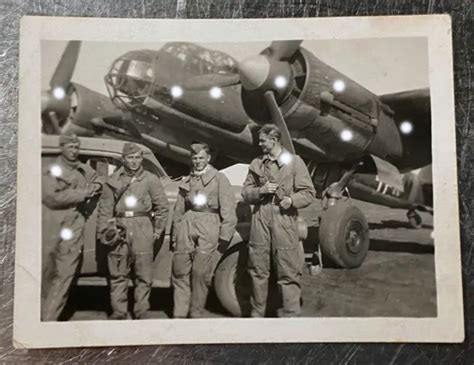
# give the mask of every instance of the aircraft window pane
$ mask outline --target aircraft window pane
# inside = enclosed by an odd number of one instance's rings
[[[127,70],[129,62],[129,61],[120,60],[116,62],[119,63],[120,63],[116,68],[116,72],[119,74],[125,74]]]
[[[205,61],[209,63],[213,63],[213,60],[210,53],[211,52],[205,51],[201,53],[200,58]]]
[[[134,60],[132,61],[131,61],[128,68],[127,73],[128,76],[142,80],[151,80],[152,78],[152,74],[151,65],[148,63]]]
[[[118,73],[121,69],[123,65],[124,61],[122,59],[118,59],[112,66],[111,73]]]
[[[236,72],[236,62],[228,55],[222,52],[207,49],[197,45],[184,43],[186,44],[170,44],[163,50],[186,63],[185,64],[185,68],[194,72],[205,73],[232,73]]]

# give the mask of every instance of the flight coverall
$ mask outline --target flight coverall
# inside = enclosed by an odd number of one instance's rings
[[[54,163],[44,168],[42,175],[42,238],[43,242],[42,257],[42,299],[41,316],[43,321],[53,321],[58,319],[66,304],[73,279],[80,269],[80,265],[84,243],[83,234],[86,220],[94,210],[97,200],[86,198],[86,185],[94,183],[102,184],[97,177],[96,172],[90,167],[80,162],[70,162],[60,155]]]
[[[279,312],[278,316],[297,316],[301,314],[300,301],[301,291],[300,280],[304,263],[304,253],[302,245],[299,241],[297,226],[297,209],[303,208],[309,205],[315,197],[315,191],[309,173],[303,161],[299,156],[291,154],[284,149],[277,159],[272,159],[267,155],[260,156],[252,161],[243,188],[242,195],[245,201],[254,205],[249,243],[249,260],[248,265],[252,284],[251,307],[251,317],[261,317],[265,316],[271,261],[273,265],[277,280],[277,284],[283,300],[283,308]],[[275,194],[261,194],[260,189],[267,181],[278,184],[278,188]],[[283,197],[290,197],[293,205],[288,209],[280,208],[279,203]]]
[[[237,222],[235,197],[228,179],[209,164],[206,172],[200,176],[191,175],[184,178],[180,184],[179,191],[173,217],[173,233],[175,245],[172,268],[172,281],[174,289],[174,318],[186,318],[188,315],[193,318],[200,317],[204,308],[214,269],[221,254],[218,250],[219,241],[224,242],[231,242]]]
[[[146,314],[150,307],[149,300],[153,278],[153,259],[154,235],[159,236],[165,230],[169,211],[169,203],[160,179],[155,175],[141,168],[134,176],[130,176],[123,166],[114,172],[105,185],[99,206],[98,225],[98,233],[104,232],[108,227],[108,221],[115,216],[117,223],[126,226],[127,235],[126,242],[121,242],[107,254],[111,304],[114,315],[125,318],[128,311],[128,287],[130,268],[134,271],[134,312],[136,319]]]

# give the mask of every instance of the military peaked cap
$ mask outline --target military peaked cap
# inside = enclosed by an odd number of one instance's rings
[[[63,145],[71,143],[80,143],[80,141],[76,134],[72,134],[68,135],[64,134],[59,136],[59,145]]]
[[[141,148],[136,144],[134,143],[128,142],[123,145],[122,154],[124,156],[135,153],[140,152],[142,152]]]
[[[205,143],[200,143],[196,142],[196,143],[191,144],[190,148],[191,150],[191,154],[197,154],[202,150],[204,149],[208,154],[210,153],[210,149],[208,145]]]

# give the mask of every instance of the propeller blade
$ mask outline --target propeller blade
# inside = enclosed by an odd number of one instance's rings
[[[78,57],[80,48],[80,41],[70,41],[67,45],[50,81],[50,86],[53,90],[58,87],[60,87],[66,91],[67,91],[70,82],[73,74]]]
[[[49,108],[50,100],[51,96],[49,91],[43,90],[41,94],[41,114],[45,113]]]
[[[190,78],[183,83],[183,88],[187,90],[194,91],[208,90],[214,87],[226,87],[238,84],[240,83],[240,78],[239,74],[205,74]]]
[[[290,58],[299,48],[303,40],[287,40],[285,41],[273,41],[270,46],[271,57],[278,60],[282,60]]]
[[[45,129],[46,134],[47,133],[54,134],[61,134],[61,129],[59,125],[60,123],[56,113],[52,111],[47,114],[47,115],[46,119],[48,124]]]
[[[281,138],[281,142],[283,146],[290,152],[294,154],[295,152],[294,146],[289,132],[287,126],[280,109],[276,101],[275,96],[273,91],[267,91],[264,95],[271,114],[272,120],[275,125],[279,128],[282,134]]]

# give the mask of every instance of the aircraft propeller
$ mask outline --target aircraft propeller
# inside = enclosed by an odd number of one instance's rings
[[[294,146],[292,142],[291,136],[290,134],[283,116],[275,98],[274,91],[266,91],[264,95],[271,114],[273,123],[280,129],[281,133],[281,144],[290,152],[294,154],[295,152]]]
[[[49,83],[51,89],[42,91],[41,106],[41,113],[43,117],[48,123],[43,127],[50,130],[48,131],[57,134],[61,133],[61,123],[66,119],[69,114],[71,106],[71,101],[69,96],[71,89],[71,80],[78,58],[81,41],[69,41]]]
[[[294,53],[298,50],[303,40],[288,40],[286,41],[273,41],[269,48],[271,52],[271,57],[278,60],[284,60],[292,57]]]
[[[189,79],[183,84],[183,88],[192,91],[209,90],[214,87],[226,87],[234,85],[241,84],[244,89],[252,91],[261,91],[265,98],[273,123],[279,127],[282,133],[282,145],[289,151],[294,153],[295,151],[289,131],[278,104],[277,97],[284,96],[293,76],[290,65],[287,60],[292,57],[299,48],[302,40],[291,40],[289,41],[275,41],[266,49],[260,54],[239,62],[237,74],[207,74],[194,77]]]

